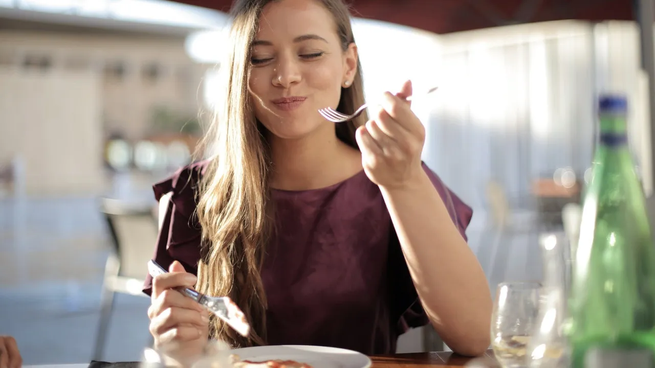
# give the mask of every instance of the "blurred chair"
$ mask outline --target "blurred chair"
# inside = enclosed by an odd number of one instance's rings
[[[102,293],[100,318],[93,358],[95,360],[102,360],[110,320],[114,304],[114,296],[116,292],[139,296],[146,296],[142,291],[142,286],[147,274],[147,263],[152,257],[158,234],[158,228],[154,204],[150,203],[138,203],[106,198],[102,198],[100,205],[101,211],[104,215],[113,245],[113,249],[106,262]]]
[[[7,197],[11,198],[12,197],[16,198],[24,196],[25,189],[24,166],[21,156],[16,155],[7,163],[0,163],[0,198]]]
[[[579,177],[571,167],[563,167],[555,170],[552,177],[543,176],[535,179],[532,183],[532,193],[537,200],[538,211],[544,225],[551,228],[563,228],[562,210],[567,203],[580,203],[580,198],[582,185],[578,178]]]
[[[502,241],[509,236],[520,234],[528,234],[535,232],[539,229],[539,219],[532,213],[526,211],[522,213],[513,213],[510,202],[503,187],[498,183],[494,181],[490,181],[486,187],[486,197],[488,202],[490,213],[490,221],[488,221],[483,232],[483,239],[488,239],[486,235],[488,233],[494,231],[491,244],[481,244],[478,256],[480,262],[483,266],[489,280],[493,280],[494,273],[498,272],[501,268],[505,268],[507,264],[507,257],[497,260],[499,249],[502,245]],[[488,259],[484,259],[485,249],[491,253]],[[508,255],[512,245],[511,240],[508,246]]]
[[[12,196],[11,195],[14,191],[14,175],[13,168],[10,164],[6,166],[0,166],[0,198]]]

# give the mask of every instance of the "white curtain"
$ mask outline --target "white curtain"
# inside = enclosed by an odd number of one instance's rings
[[[426,161],[475,208],[485,208],[485,185],[490,181],[496,181],[502,185],[510,197],[529,198],[532,180],[541,177],[551,177],[557,168],[571,166],[576,172],[583,173],[591,161],[594,132],[594,103],[596,95],[594,82],[592,26],[584,23],[566,22],[505,28],[443,38],[440,69],[441,95],[432,110],[427,125],[428,137],[424,154]]]
[[[596,136],[596,106],[599,92],[618,92],[628,95],[630,109],[629,124],[630,143],[645,180],[646,191],[650,190],[650,152],[646,80],[639,67],[639,32],[634,22],[613,22],[593,23],[578,21],[563,21],[502,27],[440,36],[402,27],[357,20],[355,32],[365,73],[367,100],[384,90],[395,90],[403,80],[412,78],[416,93],[435,85],[440,87],[434,96],[417,100],[412,107],[428,129],[423,158],[455,192],[475,209],[474,221],[469,232],[471,246],[477,250],[482,244],[479,233],[488,221],[485,188],[490,181],[498,182],[509,196],[514,211],[521,207],[532,212],[531,187],[534,180],[552,178],[557,168],[571,167],[580,180],[591,163]]]

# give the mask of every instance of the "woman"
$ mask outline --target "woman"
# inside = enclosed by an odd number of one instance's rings
[[[145,291],[152,294],[150,330],[158,345],[175,341],[181,352],[197,350],[210,337],[225,340],[236,346],[263,344],[311,344],[350,348],[367,354],[394,353],[397,337],[408,328],[431,323],[446,343],[457,353],[479,355],[489,346],[491,299],[485,277],[463,234],[473,213],[420,160],[425,130],[404,99],[413,93],[409,81],[396,96],[386,92],[375,116],[368,122],[365,114],[349,123],[328,123],[316,110],[328,106],[349,114],[364,102],[361,70],[346,6],[339,0],[237,0],[234,6],[229,59],[224,63],[226,94],[206,144],[216,149],[217,156],[185,168],[155,187],[156,196],[167,205],[155,259],[172,272],[147,281]],[[180,286],[194,287],[205,294],[230,296],[245,313],[253,328],[250,338],[242,338],[217,319],[210,318],[197,304],[171,289]]]

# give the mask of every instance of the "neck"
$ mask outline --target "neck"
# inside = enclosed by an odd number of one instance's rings
[[[334,126],[330,124],[323,129],[308,136],[297,139],[283,139],[270,135],[271,155],[273,166],[271,181],[271,186],[277,189],[298,191],[322,188],[342,181],[354,175],[362,169],[360,152],[349,146],[338,139],[334,132]]]

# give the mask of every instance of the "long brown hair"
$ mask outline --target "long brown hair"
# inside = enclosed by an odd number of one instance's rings
[[[225,88],[214,120],[205,137],[203,146],[212,148],[216,153],[211,159],[200,186],[197,213],[202,229],[203,245],[198,270],[198,290],[209,295],[230,296],[244,312],[252,328],[249,338],[243,338],[215,317],[210,322],[210,336],[227,342],[236,347],[266,344],[266,314],[267,302],[260,273],[264,258],[264,251],[272,233],[274,223],[272,205],[269,200],[270,152],[263,127],[257,120],[249,100],[248,79],[250,64],[250,47],[257,33],[260,15],[265,5],[276,0],[236,0],[231,11],[232,21],[227,59],[221,66]],[[343,52],[354,42],[348,7],[340,0],[314,0],[320,2],[333,16]],[[361,68],[358,60],[357,71],[350,87],[342,89],[338,110],[345,113],[351,113],[364,102]],[[357,149],[354,130],[368,119],[363,113],[357,120],[336,125],[335,133],[339,139]]]

